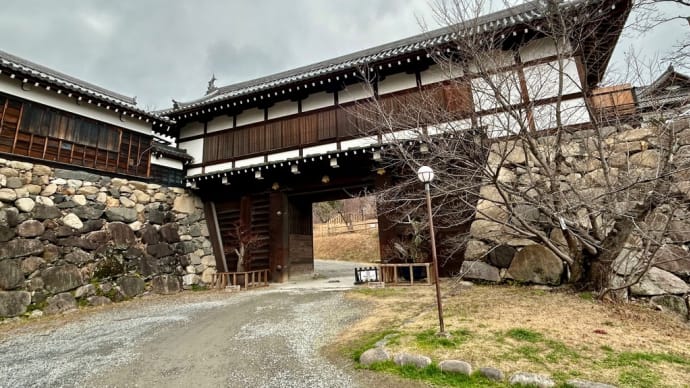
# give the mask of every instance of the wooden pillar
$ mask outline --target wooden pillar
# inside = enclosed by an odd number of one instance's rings
[[[269,265],[273,282],[286,282],[288,278],[288,226],[287,199],[284,193],[276,192],[272,192],[269,196],[269,210],[270,214],[269,223],[269,234],[270,238],[269,245]]]
[[[218,223],[216,210],[214,202],[209,201],[204,203],[204,208],[207,226],[209,230],[209,234],[216,261],[216,267],[219,271],[228,272],[227,262],[225,257],[219,225]]]

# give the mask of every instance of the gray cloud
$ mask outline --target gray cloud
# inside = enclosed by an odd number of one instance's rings
[[[187,1],[143,0],[139,1],[77,0],[4,0],[0,17],[0,49],[124,94],[137,95],[141,106],[149,108],[169,108],[171,98],[183,101],[198,98],[204,94],[208,80],[214,72],[222,85],[247,80],[337,56],[419,33],[418,15],[429,21],[433,19],[426,0],[357,0],[339,1],[305,0],[279,1],[271,0],[235,1],[209,0]],[[666,33],[680,36],[679,26]]]

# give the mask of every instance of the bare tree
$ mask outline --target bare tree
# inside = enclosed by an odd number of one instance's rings
[[[686,28],[685,32],[676,38],[671,52],[661,54],[663,61],[669,64],[674,64],[681,68],[690,69],[690,1],[684,0],[639,0],[634,3],[634,18],[630,24],[631,29],[634,29],[637,33],[644,34],[649,32],[659,27],[659,26],[672,24],[682,26]]]
[[[382,166],[389,175],[389,186],[378,195],[379,210],[392,220],[402,223],[409,219],[425,221],[423,194],[413,172],[421,165],[430,165],[438,174],[433,183],[434,218],[444,259],[460,258],[471,239],[493,247],[503,244],[523,245],[538,243],[566,264],[567,281],[598,291],[601,297],[626,297],[623,291],[640,280],[658,257],[657,251],[674,243],[672,228],[688,220],[688,169],[690,165],[687,122],[680,120],[639,125],[632,104],[603,104],[593,96],[592,84],[602,78],[603,68],[618,35],[615,24],[624,22],[627,13],[613,19],[608,2],[533,3],[541,16],[519,32],[523,40],[511,29],[500,29],[481,33],[483,1],[457,0],[438,2],[435,6],[436,14],[453,38],[448,44],[429,51],[437,69],[445,73],[447,81],[441,85],[425,87],[408,94],[377,98],[358,105],[352,112],[366,123],[366,133],[378,132],[387,143]],[[362,74],[373,84],[377,76],[363,68]],[[548,51],[548,59],[533,60],[534,53]],[[625,91],[615,90],[616,96],[625,96]]]

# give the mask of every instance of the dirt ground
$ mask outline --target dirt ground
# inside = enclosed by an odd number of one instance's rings
[[[347,298],[345,294],[353,285],[353,263],[317,262],[318,279],[291,282],[259,290],[237,293],[218,291],[191,292],[172,296],[152,296],[103,307],[86,309],[58,317],[46,317],[33,321],[0,325],[0,387],[187,387],[191,386],[206,387],[218,386],[231,387],[400,387],[402,382],[398,378],[355,369],[351,360],[328,346],[340,332],[345,331],[367,311],[366,302]]]

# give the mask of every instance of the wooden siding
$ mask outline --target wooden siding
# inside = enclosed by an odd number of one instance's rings
[[[62,163],[110,172],[139,176],[150,176],[150,153],[151,137],[47,107],[42,105],[0,95],[0,152]]]
[[[253,124],[206,135],[204,139],[203,164],[229,161],[250,156],[333,142],[361,136],[368,133],[377,133],[372,123],[377,122],[375,115],[377,110],[370,101],[363,101],[345,106],[336,106],[316,111],[303,113],[283,118]],[[450,112],[465,115],[473,111],[469,84],[454,84],[424,89],[424,93],[415,89],[380,97],[379,102],[383,110],[395,114],[402,119],[399,125],[413,128],[423,124],[431,124],[433,120],[428,117],[421,117],[413,112],[415,107],[438,102]],[[420,113],[425,110],[417,109]]]
[[[626,84],[594,89],[590,100],[593,112],[598,120],[603,121],[609,119],[617,119],[623,117],[627,117],[636,113],[636,106],[631,85]]]

